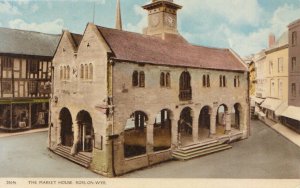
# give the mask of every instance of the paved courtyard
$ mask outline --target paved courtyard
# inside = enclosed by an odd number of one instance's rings
[[[292,143],[282,136],[259,121],[251,121],[251,136],[249,139],[231,144],[233,148],[229,150],[184,162],[173,161],[147,169],[128,174],[122,177],[133,178],[143,178],[147,177],[156,178],[228,178],[258,179],[262,178],[267,179],[300,179],[300,147]]]
[[[172,161],[164,163],[145,169],[133,172],[125,175],[119,178],[252,178],[279,179],[283,178],[288,179],[300,179],[300,148],[283,137],[273,130],[258,121],[252,121],[252,135],[249,139],[231,144],[233,148],[229,150],[199,158],[184,162],[178,161]],[[85,177],[90,178],[99,178],[100,176],[91,172],[48,151],[46,148],[47,132],[43,132],[2,138],[0,138],[0,177],[60,177],[81,178]]]

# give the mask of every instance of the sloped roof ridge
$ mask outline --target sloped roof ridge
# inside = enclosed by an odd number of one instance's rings
[[[165,40],[159,37],[155,36],[148,35],[144,34],[131,31],[122,30],[122,31],[119,30],[114,28],[110,28],[96,25],[98,26],[96,26],[99,30],[99,28],[110,29],[108,30],[113,30],[121,32],[130,33],[128,34],[133,34],[145,37],[146,38],[152,39],[164,42],[170,42],[169,40]],[[183,45],[187,45],[196,47],[209,48],[207,49],[220,50],[229,51],[229,49],[227,48],[212,47],[210,46],[201,45],[188,42],[183,42],[178,44]],[[181,34],[180,37],[182,37]]]
[[[15,28],[10,28],[0,27],[0,30],[8,30],[9,31],[10,30],[23,32],[32,33],[40,34],[52,36],[59,36],[62,34],[53,34],[36,31],[28,30],[17,29]]]
[[[96,27],[114,54],[115,58],[121,60],[126,60],[141,63],[148,63],[160,65],[179,66],[201,68],[222,70],[241,71],[247,71],[247,68],[239,57],[229,49],[207,47],[203,46],[197,46],[181,40],[177,40],[173,38],[167,39],[162,39],[156,36],[150,36],[138,33],[127,31],[122,31],[115,29],[99,26]]]

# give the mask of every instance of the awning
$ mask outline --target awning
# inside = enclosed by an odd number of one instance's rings
[[[300,121],[300,107],[291,106],[287,106],[289,107],[280,115],[282,116],[290,118],[296,120]]]
[[[275,115],[278,116],[282,114],[288,107],[288,102],[282,102],[280,106],[275,110]]]
[[[265,99],[260,98],[256,97],[254,98],[256,99],[254,99],[256,103],[261,104],[263,102],[264,102]]]
[[[261,105],[261,107],[274,111],[282,104],[282,101],[278,99],[267,98]]]

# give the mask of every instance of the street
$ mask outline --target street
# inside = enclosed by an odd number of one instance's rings
[[[285,179],[300,179],[300,148],[259,121],[252,121],[251,137],[249,139],[231,144],[233,148],[229,150],[184,162],[180,161],[173,161],[167,162],[127,174],[119,178],[240,178],[244,178]],[[0,138],[0,170],[0,177],[58,177],[62,178],[66,177],[73,178],[96,178],[102,177],[94,173],[52,153],[46,149],[47,133],[45,132],[25,135],[13,136],[12,137]]]

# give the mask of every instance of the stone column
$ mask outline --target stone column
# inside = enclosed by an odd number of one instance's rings
[[[57,145],[61,145],[62,144],[61,133],[62,121],[60,118],[58,121],[58,125],[56,125],[56,135]]]
[[[172,149],[175,149],[178,145],[178,122],[177,124],[178,120],[176,119],[175,121],[174,117],[172,120],[171,118],[171,137],[172,145]]]
[[[73,123],[73,130],[74,138],[73,145],[71,149],[71,155],[75,155],[77,153],[77,149],[80,137],[79,122],[77,122],[75,126]]]
[[[148,123],[147,124],[147,130],[146,128],[147,136],[146,149],[147,153],[153,153],[154,137],[153,139],[154,135],[153,137],[154,133],[154,130],[155,116],[154,117],[150,116],[149,119]]]
[[[211,113],[210,116],[210,137],[214,137],[216,134],[216,117],[214,113]]]
[[[229,134],[231,130],[231,114],[229,111],[225,113],[226,117],[225,116],[226,120],[224,121],[226,121],[225,130],[225,134]]]
[[[193,117],[192,126],[193,142],[198,142],[199,133],[198,135],[199,132],[199,128],[198,123],[197,119],[198,120],[197,118]]]

